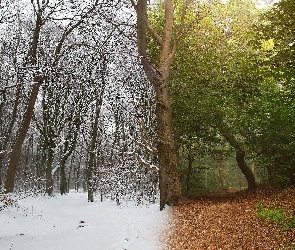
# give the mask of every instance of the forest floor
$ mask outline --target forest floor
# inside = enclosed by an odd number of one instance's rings
[[[247,250],[252,249],[295,250],[295,188],[281,190],[265,188],[258,190],[255,195],[243,191],[229,192],[231,191],[216,192],[201,196],[192,200],[186,201],[171,209],[172,217],[173,222],[166,240],[164,249],[175,250],[180,250],[184,249],[195,250],[219,249],[226,250]]]
[[[107,200],[100,202],[98,197],[92,202],[87,202],[87,193],[80,193],[72,192],[63,196],[56,194],[52,197],[42,195],[22,196],[17,194],[10,196],[14,198],[13,204],[7,207],[2,206],[0,201],[0,250],[79,250],[83,249],[88,250],[156,250],[160,249],[160,243],[158,237],[160,235],[161,227],[165,225],[169,215],[170,207],[165,211],[159,211],[159,204],[152,204],[148,203],[139,205],[131,201],[124,201],[118,206],[115,201]]]

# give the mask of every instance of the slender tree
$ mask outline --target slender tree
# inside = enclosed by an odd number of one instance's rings
[[[40,86],[44,80],[44,76],[37,73],[34,77],[33,83],[27,106],[19,133],[11,151],[9,163],[4,188],[6,193],[12,192],[14,188],[14,181],[21,152],[21,149],[31,122],[35,104],[39,90]],[[38,4],[35,10],[36,20],[31,42],[27,58],[24,66],[35,66],[36,68],[37,62],[37,51],[41,29],[44,24],[43,15],[44,10],[46,6],[41,6]]]
[[[94,172],[96,168],[96,148],[97,140],[100,135],[98,133],[98,125],[103,101],[103,97],[105,92],[106,83],[107,65],[107,55],[103,54],[102,57],[101,67],[100,71],[101,81],[101,86],[100,91],[97,95],[96,97],[95,104],[94,120],[92,125],[93,129],[91,134],[91,138],[89,146],[89,160],[87,168],[87,181],[88,201],[93,202],[94,200],[94,195],[93,195],[95,187],[94,188],[95,181]]]

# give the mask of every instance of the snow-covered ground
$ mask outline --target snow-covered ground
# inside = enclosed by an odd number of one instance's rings
[[[124,204],[118,207],[115,202],[110,201],[87,203],[87,194],[83,193],[71,193],[64,196],[57,195],[54,197],[40,196],[36,197],[28,197],[17,202],[18,207],[13,207],[0,211],[0,249],[3,250],[116,250],[156,250],[161,249],[160,236],[168,222],[169,209],[159,212],[159,204],[143,205],[138,207],[131,204]],[[79,223],[82,221],[86,223]]]

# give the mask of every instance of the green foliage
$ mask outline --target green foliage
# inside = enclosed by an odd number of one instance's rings
[[[294,140],[295,128],[293,124],[295,123],[295,101],[287,89],[278,86],[272,78],[267,81],[269,90],[265,85],[266,90],[263,96],[256,100],[253,104],[250,111],[252,121],[256,122],[249,125],[249,133],[252,139],[250,145],[253,151],[258,153],[256,159],[261,165],[267,166],[270,182],[285,187],[295,183],[295,167]]]
[[[236,1],[231,1],[231,4],[215,4],[207,5],[206,16],[199,22],[197,27],[189,33],[183,40],[176,55],[176,59],[172,69],[170,80],[171,91],[173,95],[173,103],[175,127],[182,134],[186,134],[193,133],[197,136],[201,137],[210,142],[214,141],[219,131],[220,122],[216,120],[216,115],[227,116],[231,119],[237,121],[241,120],[243,111],[238,109],[239,107],[249,103],[249,98],[257,89],[255,82],[257,82],[253,73],[257,68],[253,59],[251,48],[247,46],[247,39],[252,36],[245,32],[245,27],[249,27],[253,20],[249,18],[254,11],[247,8]]]
[[[261,208],[260,211],[258,211],[257,215],[259,219],[265,220],[269,219],[272,222],[278,223],[282,223],[285,219],[285,213],[283,209],[274,210],[263,208]]]
[[[257,36],[258,34],[257,40],[267,40],[271,39],[274,43],[274,49],[268,52],[268,56],[272,58],[267,63],[272,72],[273,76],[274,76],[278,79],[287,78],[290,84],[291,80],[294,87],[294,73],[295,63],[294,59],[295,53],[295,36],[294,32],[295,26],[295,0],[281,0],[271,9],[262,16],[260,24],[257,29],[258,29]]]
[[[281,0],[271,9],[262,15],[260,23],[257,27],[256,38],[257,43],[269,41],[265,46],[260,48],[261,72],[265,82],[265,94],[257,100],[255,111],[252,116],[256,121],[256,128],[261,134],[256,135],[252,145],[255,147],[258,154],[260,163],[266,166],[268,170],[270,183],[286,187],[295,183],[295,160],[294,143],[295,129],[294,125],[295,121],[295,91],[294,93],[295,80],[294,76],[295,72],[295,46],[294,48],[295,36],[294,32],[295,26],[295,2],[292,0]],[[266,50],[265,47],[272,48]]]
[[[295,227],[295,217],[293,216],[288,216],[284,210],[285,209],[270,209],[264,208],[260,205],[257,205],[257,211],[256,213],[258,218],[259,218],[265,221],[269,221],[270,223],[274,223],[283,231],[288,231]]]
[[[226,146],[226,142],[221,135],[225,128],[217,117],[222,117],[233,134],[238,135],[242,142],[250,127],[246,124],[250,120],[246,109],[253,103],[253,97],[261,92],[259,82],[260,78],[254,52],[247,42],[253,35],[250,28],[251,24],[257,20],[257,14],[247,5],[247,1],[232,1],[228,4],[222,4],[218,3],[205,6],[206,14],[195,29],[188,33],[181,43],[171,72],[170,83],[170,88],[173,95],[173,114],[175,129],[181,138],[188,136],[192,137],[201,142],[200,146],[206,145],[207,152],[214,160],[214,150],[221,145]],[[215,169],[219,167],[215,165]]]

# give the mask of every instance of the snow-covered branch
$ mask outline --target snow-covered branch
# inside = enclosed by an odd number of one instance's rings
[[[141,142],[135,142],[139,145],[143,146],[147,151],[153,155],[156,155],[158,152],[156,148],[152,145],[150,138],[147,132],[142,119],[140,120],[138,120],[140,130],[140,134]]]
[[[159,170],[159,168],[155,165],[153,165],[148,163],[140,157],[137,153],[133,152],[129,152],[125,154],[135,157],[141,165],[145,167],[145,168],[154,172],[158,172]]]

